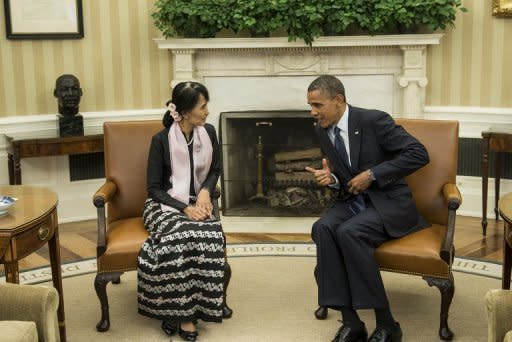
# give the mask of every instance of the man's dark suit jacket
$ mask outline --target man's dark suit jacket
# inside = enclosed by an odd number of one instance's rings
[[[387,233],[392,237],[399,237],[430,225],[419,215],[410,190],[404,178],[429,162],[428,153],[422,144],[394,122],[390,115],[381,111],[358,108],[349,105],[349,119],[348,124],[351,167],[347,167],[338,156],[328,135],[327,130],[317,125],[316,129],[321,149],[328,159],[331,170],[339,180],[341,185],[338,198],[349,202],[350,197],[347,191],[347,182],[355,176],[371,168],[376,179],[365,192],[382,219]]]

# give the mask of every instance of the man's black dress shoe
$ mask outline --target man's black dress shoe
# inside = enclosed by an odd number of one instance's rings
[[[167,321],[162,321],[161,327],[164,332],[168,335],[170,336],[174,334],[178,331],[178,324],[173,322]]]
[[[183,340],[188,341],[196,341],[198,334],[197,330],[193,332],[182,330],[180,326],[178,331],[179,335]]]
[[[378,326],[376,328],[370,337],[368,342],[402,342],[402,331],[398,322],[397,321],[394,327]]]
[[[366,342],[368,336],[368,332],[363,322],[360,327],[355,328],[349,325],[343,324],[339,329],[332,342]]]

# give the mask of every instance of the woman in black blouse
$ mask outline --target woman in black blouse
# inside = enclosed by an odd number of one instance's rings
[[[162,327],[169,336],[178,331],[182,338],[188,341],[195,341],[198,335],[196,327],[197,321],[222,322],[224,263],[224,238],[220,221],[212,215],[212,204],[210,195],[214,190],[221,172],[220,151],[214,127],[207,123],[209,94],[204,86],[196,82],[182,82],[175,86],[163,120],[164,129],[153,137],[148,158],[147,179],[148,198],[145,203],[143,215],[144,223],[149,235],[140,251],[138,261],[138,291],[139,313],[162,320]]]

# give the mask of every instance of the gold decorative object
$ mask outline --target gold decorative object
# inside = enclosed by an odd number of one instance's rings
[[[493,16],[502,17],[512,17],[512,0],[493,0],[492,11]]]

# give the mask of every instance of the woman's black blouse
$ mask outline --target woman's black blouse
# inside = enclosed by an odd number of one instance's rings
[[[156,201],[170,206],[182,211],[188,205],[170,196],[167,192],[171,187],[170,181],[170,177],[172,173],[170,158],[170,149],[168,136],[169,128],[165,128],[153,136],[149,152],[147,172],[147,187],[148,197]],[[205,124],[205,128],[211,140],[213,150],[212,161],[210,169],[206,179],[203,183],[201,188],[207,188],[212,194],[215,189],[219,177],[221,172],[221,166],[220,149],[217,138],[215,128],[210,124]]]

